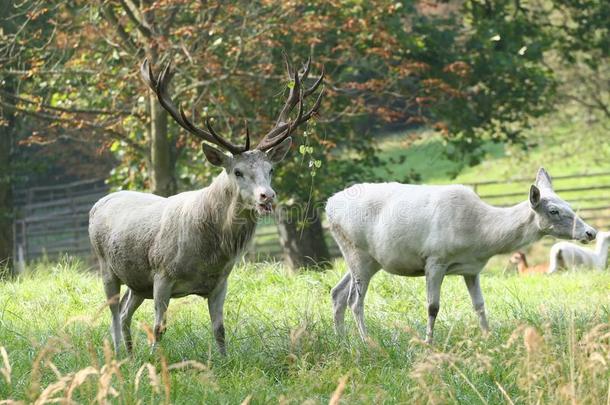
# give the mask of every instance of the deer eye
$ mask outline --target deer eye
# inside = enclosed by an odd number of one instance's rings
[[[559,215],[559,211],[555,209],[552,209],[548,212],[552,215]]]
[[[235,176],[238,177],[243,177],[243,173],[239,170],[236,169],[234,172]]]
[[[274,170],[272,167],[269,172],[271,174],[275,173],[274,172]]]

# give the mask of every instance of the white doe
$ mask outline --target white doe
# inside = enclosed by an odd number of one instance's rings
[[[170,299],[194,294],[207,298],[214,336],[221,353],[226,353],[223,309],[227,287],[227,279],[236,261],[240,258],[253,236],[258,216],[271,213],[276,194],[271,187],[273,165],[283,159],[291,144],[290,134],[301,124],[310,119],[319,109],[323,89],[319,94],[311,110],[303,112],[303,98],[315,92],[324,79],[322,74],[309,89],[302,86],[309,74],[311,59],[300,73],[286,59],[288,73],[293,84],[273,130],[266,134],[255,149],[250,150],[247,129],[245,146],[234,145],[214,132],[208,120],[206,130],[195,126],[173,102],[167,91],[171,75],[169,62],[157,79],[147,61],[142,64],[141,73],[146,83],[156,94],[160,103],[180,126],[200,138],[205,156],[210,163],[224,169],[209,186],[197,191],[184,192],[167,198],[140,192],[124,191],[113,193],[99,200],[90,211],[89,233],[91,242],[100,265],[104,288],[112,316],[112,336],[115,349],[118,353],[123,334],[128,351],[133,350],[130,326],[133,314],[146,298],[153,298],[155,307],[154,346],[160,340],[165,328],[165,315]],[[231,152],[229,156],[204,142],[211,143]],[[118,303],[121,285],[127,285],[127,291]],[[287,118],[298,104],[298,115],[292,119]]]
[[[332,233],[342,252],[349,270],[331,292],[333,305],[335,328],[339,334],[343,334],[345,308],[349,304],[355,317],[361,338],[366,339],[366,330],[364,322],[364,299],[371,279],[381,268],[392,274],[404,276],[426,276],[428,318],[426,336],[426,341],[432,343],[434,324],[439,311],[441,283],[446,275],[459,275],[463,276],[482,329],[487,333],[488,327],[480,284],[480,273],[491,256],[517,250],[547,235],[589,241],[595,238],[596,231],[577,217],[569,205],[554,193],[550,177],[542,167],[537,174],[536,184],[530,187],[528,200],[508,208],[494,207],[482,201],[471,188],[459,185],[433,186],[392,183],[358,184],[334,195],[328,201],[326,210]]]
[[[580,267],[592,268],[602,270],[606,270],[608,259],[608,252],[610,241],[610,232],[598,232],[595,249],[588,249],[569,242],[559,242],[553,245],[550,251],[550,257],[549,274],[558,270],[558,268],[565,268],[572,269]]]

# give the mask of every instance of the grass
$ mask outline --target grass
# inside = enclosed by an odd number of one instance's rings
[[[351,315],[347,315],[349,335],[341,340],[332,331],[329,291],[346,269],[340,260],[331,270],[290,275],[280,264],[240,265],[231,276],[225,309],[229,356],[221,358],[213,344],[205,301],[197,296],[173,300],[168,312],[168,330],[159,349],[152,354],[146,342],[153,316],[152,303],[147,300],[134,318],[135,352],[132,358],[122,353],[116,358],[109,345],[109,311],[105,308],[100,279],[80,262],[68,259],[56,264],[41,264],[27,275],[0,285],[0,399],[28,402],[109,402],[122,404],[143,403],[350,403],[606,403],[609,397],[610,365],[610,273],[587,271],[521,278],[496,267],[483,273],[482,282],[492,329],[490,337],[481,337],[462,280],[454,276],[445,280],[434,345],[428,347],[420,341],[425,329],[425,296],[423,278],[407,279],[381,273],[375,277],[367,296],[366,317],[371,339],[365,344],[358,339]]]
[[[610,171],[610,142],[608,142],[609,121],[585,122],[583,111],[568,111],[563,114],[553,114],[539,120],[526,135],[530,146],[526,149],[490,143],[484,147],[486,158],[481,164],[473,167],[466,167],[460,162],[449,161],[444,154],[445,146],[440,136],[431,131],[416,131],[415,136],[419,140],[412,142],[405,142],[414,136],[413,132],[393,134],[382,138],[379,144],[381,159],[389,162],[388,167],[393,173],[389,180],[401,181],[407,173],[414,172],[420,175],[422,183],[438,184],[453,183],[471,183],[483,181],[534,177],[538,167],[543,166],[554,176],[571,174]],[[458,176],[452,179],[450,175],[457,172]]]

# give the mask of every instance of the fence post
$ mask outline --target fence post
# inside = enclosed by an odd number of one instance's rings
[[[19,222],[21,222],[21,236],[22,240],[21,244],[24,251],[24,255],[27,261],[28,257],[28,253],[27,232],[27,221],[25,218]]]

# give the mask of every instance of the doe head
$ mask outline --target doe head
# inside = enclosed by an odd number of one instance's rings
[[[597,231],[592,227],[587,224],[576,214],[568,203],[555,194],[552,184],[551,176],[541,167],[538,171],[536,181],[530,188],[529,201],[531,209],[535,212],[537,225],[542,233],[554,236],[563,239],[575,239],[580,241],[586,243],[595,239]]]

